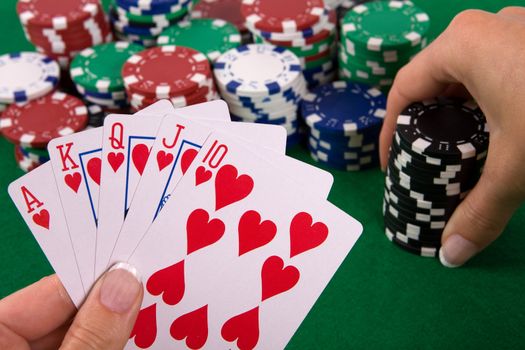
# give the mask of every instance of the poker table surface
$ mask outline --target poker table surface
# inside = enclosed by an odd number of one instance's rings
[[[383,194],[384,174],[377,169],[351,173],[332,171],[335,181],[329,200],[360,221],[364,227],[363,234],[288,345],[289,349],[508,349],[525,348],[525,234],[525,205],[516,212],[502,236],[481,254],[459,269],[449,269],[442,267],[437,259],[424,258],[410,254],[394,246],[385,236],[381,211]],[[13,154],[13,146],[0,136],[0,294],[1,298],[34,282],[53,271],[7,194],[7,185],[24,174],[17,167]],[[505,6],[516,5],[525,6],[525,1],[489,0],[418,0],[414,2],[428,12],[432,20],[431,37],[436,37],[457,13],[469,7],[495,12]],[[34,49],[25,39],[15,11],[16,0],[0,0],[0,54]],[[289,151],[290,155],[314,165],[305,148],[297,146]]]

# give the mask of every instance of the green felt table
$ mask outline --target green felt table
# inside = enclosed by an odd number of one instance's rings
[[[364,233],[293,338],[288,347],[292,349],[447,349],[506,349],[525,348],[525,234],[525,206],[515,214],[502,237],[463,268],[453,270],[442,267],[437,260],[419,257],[403,251],[392,245],[384,235],[381,210],[384,176],[379,169],[355,173],[333,172],[335,183],[329,199],[364,224]],[[9,183],[24,173],[16,167],[12,145],[0,137],[0,298],[5,296],[53,272],[46,259],[10,200],[6,190]],[[457,12],[468,8],[478,8],[494,12],[508,5],[525,5],[525,1],[495,0],[420,0],[415,2],[427,11],[432,19],[431,36],[435,37],[443,30]],[[25,39],[15,11],[15,0],[1,0],[0,5],[0,53],[33,49]],[[306,150],[297,147],[288,152],[293,156],[310,163]]]

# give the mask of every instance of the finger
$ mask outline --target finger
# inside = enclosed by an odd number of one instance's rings
[[[103,350],[121,349],[125,346],[130,334],[141,304],[143,295],[143,290],[135,269],[126,263],[118,263],[95,284],[86,301],[79,311],[64,339],[61,349],[70,349],[81,350],[85,349],[96,350]]]
[[[438,39],[419,54],[408,64],[399,71],[388,96],[387,105],[387,111],[380,136],[380,150],[381,166],[384,171],[386,168],[389,149],[392,142],[396,126],[397,118],[405,108],[413,102],[422,100],[437,96],[447,88],[452,83],[458,82],[449,75],[446,63],[446,53],[443,53],[441,40]]]
[[[31,342],[30,346],[32,350],[51,350],[58,349],[63,341],[64,337],[68,330],[72,322],[66,322],[65,324],[53,331],[47,335],[35,341]]]
[[[7,349],[28,350],[30,349],[29,345],[25,339],[19,335],[14,332],[6,326],[4,324],[0,324],[0,349]]]
[[[501,9],[498,13],[498,15],[500,15],[522,21],[525,21],[525,8],[516,6],[511,6]]]
[[[51,275],[3,299],[0,303],[0,323],[27,340],[32,341],[40,338],[57,328],[73,316],[76,310],[74,305],[59,279],[56,275]]]
[[[508,163],[505,154],[497,154],[498,149],[508,153],[508,147],[491,146],[483,174],[475,187],[457,208],[444,229],[442,240],[442,247],[439,254],[441,263],[448,267],[457,267],[462,265],[500,236],[515,210],[519,207],[521,200],[518,191],[513,191],[508,184],[513,183],[512,179],[514,172],[508,167],[502,166],[500,162]]]

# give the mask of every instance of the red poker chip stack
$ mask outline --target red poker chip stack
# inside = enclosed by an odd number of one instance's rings
[[[246,27],[244,18],[241,13],[241,8],[242,0],[200,0],[195,6],[191,13],[191,18],[211,18],[222,19],[235,25],[241,34],[242,38],[242,43],[245,44],[250,43],[252,39],[250,31]]]
[[[169,99],[176,108],[207,102],[219,98],[213,80],[210,64],[205,55],[191,48],[167,45],[148,49],[130,57],[124,65],[122,70],[122,74],[128,98],[133,111],[138,111],[162,99]]]
[[[334,80],[336,76],[337,42],[337,14],[335,10],[327,8],[323,0],[287,0],[284,6],[282,0],[242,0],[241,13],[245,20],[245,25],[251,32],[256,43],[265,43],[285,48],[293,52],[300,60],[303,68],[303,72],[309,88],[313,88],[319,85],[325,84]]]
[[[51,0],[19,0],[17,4],[17,12],[27,39],[36,47],[38,51],[58,61],[63,69],[68,69],[71,59],[79,52],[86,48],[112,40],[112,34],[106,17],[101,4],[99,0],[69,0],[65,1]]]

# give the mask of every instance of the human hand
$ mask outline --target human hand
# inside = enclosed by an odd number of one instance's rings
[[[461,12],[438,38],[399,72],[388,97],[387,113],[380,137],[381,166],[386,169],[389,149],[395,131],[397,118],[404,108],[413,102],[461,91],[471,95],[485,113],[490,131],[490,142],[488,155],[483,173],[478,183],[454,212],[443,232],[440,259],[443,265],[450,267],[460,266],[491,243],[501,234],[512,215],[525,198],[525,68],[523,64],[525,57],[525,8],[508,7],[495,14],[474,10]]]
[[[92,289],[86,300],[78,312],[57,276],[51,275],[5,298],[0,301],[0,349],[70,349],[81,350],[122,349],[128,340],[142,301],[143,289],[133,269],[126,264],[118,264],[102,276]]]

